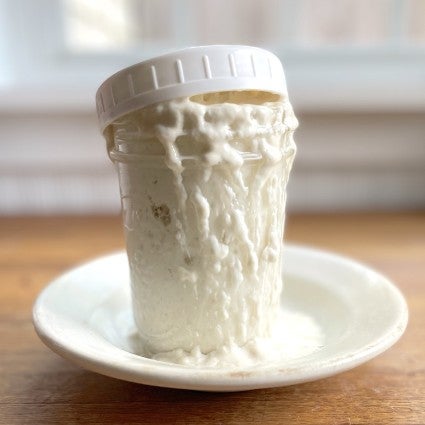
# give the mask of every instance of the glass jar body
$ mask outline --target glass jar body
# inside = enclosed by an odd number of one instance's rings
[[[211,158],[199,138],[199,132],[188,130],[179,134],[173,147],[178,149],[178,162],[170,160],[170,152],[160,130],[156,139],[137,114],[130,114],[114,124],[110,153],[118,171],[131,280],[135,321],[147,355],[175,350],[208,352],[233,345],[242,346],[252,339],[270,337],[280,309],[282,249],[285,210],[286,186],[295,150],[292,138],[292,131],[284,126],[270,131],[265,124],[247,136],[257,140],[244,140],[237,131],[226,133],[226,146],[233,150],[236,160],[223,156],[218,161]],[[246,146],[259,146],[263,142],[277,149],[271,153],[257,148],[249,150]]]

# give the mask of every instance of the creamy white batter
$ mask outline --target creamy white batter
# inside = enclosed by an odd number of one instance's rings
[[[229,92],[179,99],[144,108],[116,121],[112,127],[111,157],[116,161],[119,173],[132,284],[134,315],[146,356],[170,362],[206,366],[253,364],[276,355],[280,348],[277,333],[282,323],[280,316],[281,276],[281,255],[287,181],[296,150],[293,137],[297,122],[289,101],[263,92]]]

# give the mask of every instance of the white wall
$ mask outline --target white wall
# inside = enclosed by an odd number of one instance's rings
[[[326,112],[321,113],[299,112],[300,127],[296,135],[296,141],[299,149],[289,190],[288,206],[291,210],[304,211],[318,210],[411,209],[425,207],[425,121],[423,113],[403,112],[382,113]],[[95,213],[117,212],[119,208],[119,194],[115,171],[107,157],[104,142],[98,131],[96,117],[89,107],[76,106],[55,110],[29,108],[25,111],[12,109],[0,111],[0,144],[2,153],[0,157],[0,214]]]
[[[291,210],[368,209],[425,208],[425,0],[320,0],[268,0],[260,3],[256,0],[155,0],[93,0],[85,2],[74,0],[20,0],[12,1],[0,0],[0,214],[9,214],[114,212],[119,210],[118,185],[94,116],[94,91],[101,81],[119,69],[170,49],[208,43],[233,43],[265,46],[279,55],[283,61],[291,97],[300,121],[300,128],[296,135],[299,150],[290,184],[288,205]]]
[[[358,210],[383,209],[412,209],[425,207],[425,116],[421,113],[336,113],[310,114],[301,115],[297,141],[299,152],[290,190],[290,197],[293,208],[299,210],[353,209]]]

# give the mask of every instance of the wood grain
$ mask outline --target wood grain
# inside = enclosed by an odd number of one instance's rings
[[[31,307],[39,291],[52,279],[66,269],[97,256],[123,247],[123,237],[119,217],[81,217],[1,218],[0,224],[0,424],[163,424],[167,423],[192,424],[425,424],[425,213],[371,214],[290,216],[287,222],[287,241],[313,245],[357,258],[386,274],[397,283],[406,296],[410,310],[410,320],[407,331],[399,343],[379,357],[356,369],[325,380],[289,387],[227,394],[202,393],[151,387],[124,382],[85,371],[65,361],[46,348],[36,336],[31,323]]]

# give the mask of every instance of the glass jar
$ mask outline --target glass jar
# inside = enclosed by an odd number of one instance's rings
[[[108,151],[118,170],[128,257],[130,269],[134,317],[146,356],[154,356],[159,353],[172,352],[181,357],[186,352],[207,353],[241,347],[257,339],[271,337],[280,310],[282,245],[285,212],[286,186],[295,152],[293,135],[297,122],[286,94],[259,89],[242,89],[193,94],[149,104],[116,117],[107,127]]]

